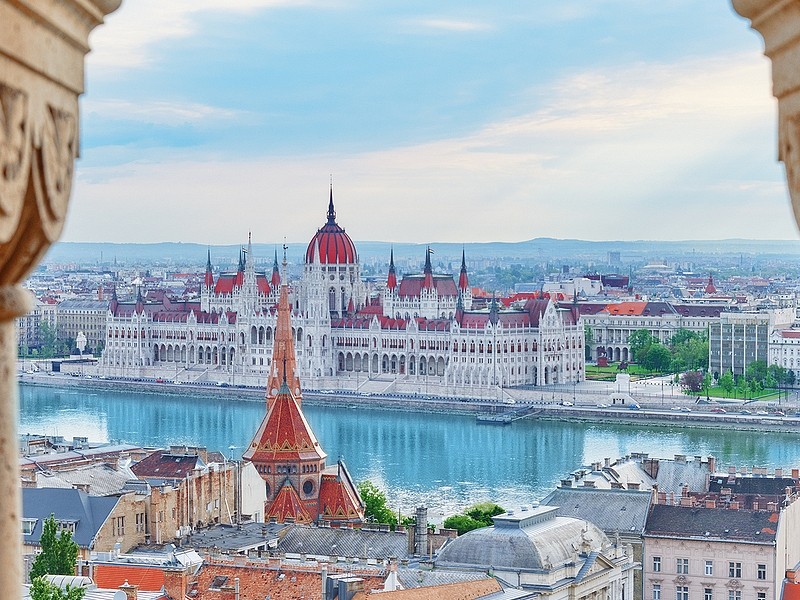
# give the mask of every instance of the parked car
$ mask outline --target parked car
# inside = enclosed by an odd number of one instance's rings
[[[711,410],[712,413],[716,413],[723,414],[728,412],[723,408],[719,407],[718,407],[716,407],[712,409]]]

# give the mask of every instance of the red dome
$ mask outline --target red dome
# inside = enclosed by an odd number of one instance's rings
[[[319,246],[319,261],[323,264],[352,264],[357,262],[357,253],[354,243],[344,229],[336,223],[331,189],[327,223],[317,231],[307,247],[306,260],[307,265],[315,261],[315,249]]]

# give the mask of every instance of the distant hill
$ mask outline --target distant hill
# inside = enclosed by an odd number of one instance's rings
[[[430,243],[437,262],[459,260],[463,247],[469,261],[481,259],[559,260],[606,261],[608,251],[620,252],[623,262],[638,262],[653,259],[679,259],[688,260],[694,257],[721,255],[756,255],[790,259],[800,257],[800,240],[779,241],[734,239],[720,240],[653,241],[590,241],[571,239],[536,238],[522,242],[456,243]],[[167,242],[154,244],[61,242],[53,245],[43,261],[52,264],[76,263],[86,265],[113,265],[115,260],[119,266],[148,264],[199,265],[205,264],[209,248],[215,268],[228,264],[236,266],[240,245],[207,246],[193,243]],[[362,263],[388,261],[390,249],[394,250],[396,260],[423,261],[426,244],[394,243],[371,241],[355,241]],[[282,253],[280,244],[253,244],[253,252],[259,265],[271,264],[276,248],[280,257]],[[305,244],[288,244],[287,259],[296,264],[302,261],[306,248]]]

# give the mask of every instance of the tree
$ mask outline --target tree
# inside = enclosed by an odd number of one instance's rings
[[[445,528],[456,529],[459,535],[475,529],[493,525],[492,517],[504,513],[505,509],[495,503],[489,502],[482,502],[474,505],[468,508],[461,514],[451,516],[444,520],[443,524]]]
[[[726,371],[725,373],[721,375],[718,382],[720,387],[728,397],[732,393],[735,387],[734,377],[730,371]]]
[[[672,355],[669,349],[665,346],[657,342],[653,342],[646,350],[643,358],[640,362],[645,368],[651,371],[656,371],[663,372],[668,369],[672,359]]]
[[[704,377],[702,371],[687,371],[681,376],[680,383],[688,392],[698,392],[702,389]]]
[[[30,596],[32,600],[81,600],[85,594],[85,588],[73,587],[68,585],[63,589],[45,579],[44,577],[38,577],[32,581],[32,585],[30,589]]]
[[[656,341],[657,341],[648,330],[640,329],[632,332],[629,336],[628,341],[630,348],[632,361],[640,361],[640,354]]]
[[[53,514],[43,522],[43,529],[40,541],[41,552],[37,555],[31,567],[30,574],[31,581],[45,574],[56,575],[75,575],[78,552],[78,546],[72,539],[70,531],[63,530],[57,535],[57,524]]]
[[[42,320],[40,324],[40,333],[41,347],[40,355],[44,358],[51,358],[55,356],[56,352],[57,333],[54,327],[52,327],[48,321]]]
[[[464,514],[457,514],[444,519],[443,526],[448,529],[456,529],[459,536],[469,531],[488,526],[483,523],[472,518]]]
[[[757,382],[763,386],[763,384],[767,378],[768,372],[767,362],[761,360],[757,360],[752,362],[746,367],[745,378],[749,383]]]
[[[358,490],[365,505],[365,518],[374,522],[393,525],[397,525],[397,515],[387,506],[387,498],[383,492],[369,480],[364,480],[357,484]]]

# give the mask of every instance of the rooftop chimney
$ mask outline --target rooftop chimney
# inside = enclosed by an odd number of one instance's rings
[[[123,584],[118,588],[124,592],[127,600],[138,600],[138,586],[134,585],[130,585],[126,579]]]

